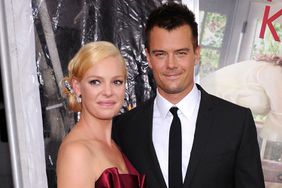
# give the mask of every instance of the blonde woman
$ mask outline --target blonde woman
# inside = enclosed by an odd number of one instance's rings
[[[57,182],[58,188],[114,188],[127,188],[144,187],[145,177],[139,174],[120,150],[111,137],[112,127],[112,119],[119,111],[124,101],[125,85],[127,73],[124,61],[118,49],[112,43],[100,41],[89,43],[82,47],[70,62],[68,66],[69,75],[63,80],[64,91],[68,99],[69,109],[80,113],[80,119],[71,131],[64,139],[59,150],[57,162]]]

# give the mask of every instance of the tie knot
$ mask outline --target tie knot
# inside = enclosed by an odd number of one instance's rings
[[[172,116],[177,116],[177,114],[178,108],[176,107],[171,107],[169,111],[174,115]]]

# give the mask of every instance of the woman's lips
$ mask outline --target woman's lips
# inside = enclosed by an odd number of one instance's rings
[[[99,101],[98,104],[103,107],[111,107],[115,105],[117,103],[114,101]]]

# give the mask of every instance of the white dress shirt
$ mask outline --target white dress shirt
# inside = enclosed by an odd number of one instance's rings
[[[160,95],[158,91],[154,103],[153,120],[152,133],[153,143],[162,173],[168,187],[168,167],[169,133],[170,127],[173,117],[173,116],[169,110],[173,105],[179,108],[178,113],[181,122],[182,136],[182,170],[183,182],[185,177],[190,157],[190,153],[192,148],[194,137],[196,123],[199,107],[201,95],[195,84],[190,93],[186,96],[178,103],[175,105],[172,104]]]

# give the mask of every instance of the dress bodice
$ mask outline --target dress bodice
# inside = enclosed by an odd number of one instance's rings
[[[126,166],[128,170],[128,174],[120,174],[117,167],[113,167],[105,169],[101,175],[95,183],[95,187],[98,188],[147,188],[145,181],[145,175],[142,175],[139,173],[137,171],[130,162],[124,154],[123,156]]]

